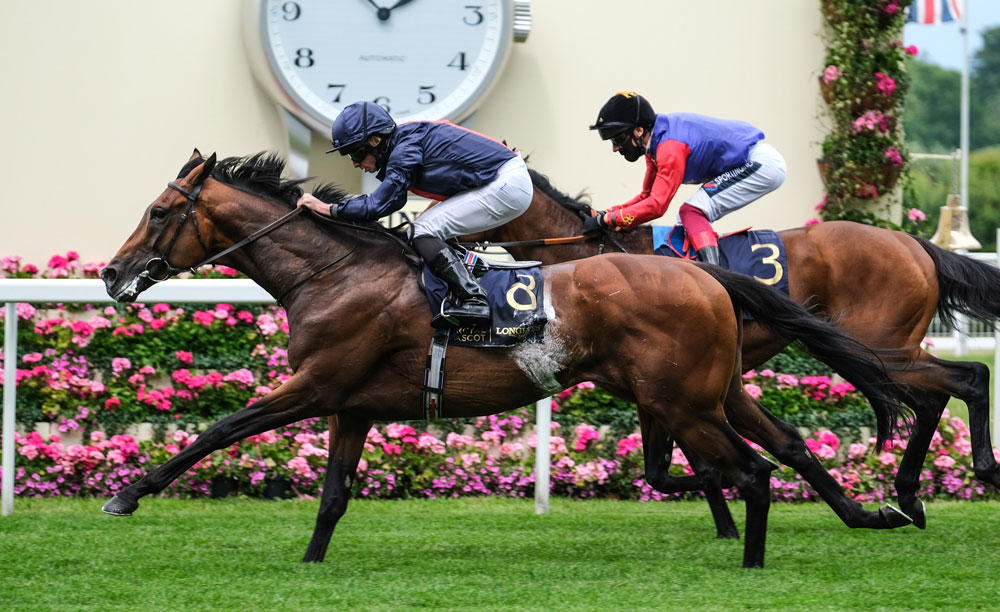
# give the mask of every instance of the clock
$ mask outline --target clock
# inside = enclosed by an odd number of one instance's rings
[[[531,24],[530,0],[254,0],[246,3],[244,34],[256,77],[292,118],[314,131],[327,134],[342,107],[359,100],[373,101],[387,110],[397,122],[447,119],[458,123],[470,116],[500,74],[514,41],[525,41]],[[293,131],[300,128],[290,124],[290,138],[296,137]]]

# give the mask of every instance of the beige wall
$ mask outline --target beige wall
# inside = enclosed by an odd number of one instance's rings
[[[177,172],[194,147],[226,157],[266,150],[288,151],[284,129],[274,105],[256,83],[247,64],[242,38],[239,0],[34,0],[0,3],[0,52],[3,186],[0,255],[19,254],[42,265],[53,253],[76,249],[86,261],[109,259],[133,228],[144,208]],[[628,164],[587,129],[602,103],[618,89],[635,89],[647,96],[659,112],[690,111],[750,121],[760,127],[788,160],[788,180],[779,191],[717,223],[719,231],[746,226],[786,228],[810,219],[823,190],[814,164],[822,134],[816,78],[822,67],[821,17],[815,0],[704,0],[696,3],[673,0],[534,0],[534,28],[527,43],[516,45],[501,80],[474,119],[473,127],[530,153],[533,167],[548,175],[557,187],[574,194],[585,188],[602,209],[637,193],[644,164]],[[326,135],[313,139],[310,173],[359,191],[359,176],[342,157],[322,155]],[[673,221],[679,198],[665,218]],[[693,190],[684,186],[678,198]]]

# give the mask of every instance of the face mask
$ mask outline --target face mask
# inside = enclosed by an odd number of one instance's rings
[[[638,142],[636,138],[631,137],[620,147],[618,152],[629,162],[634,162],[641,158],[644,155],[645,151],[644,147]]]

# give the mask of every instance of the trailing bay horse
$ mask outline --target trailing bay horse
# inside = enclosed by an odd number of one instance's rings
[[[952,323],[957,312],[994,325],[1000,317],[1000,272],[992,266],[946,251],[923,239],[903,233],[850,222],[836,221],[778,232],[786,248],[787,271],[773,260],[774,273],[788,277],[790,296],[812,312],[834,322],[839,329],[868,346],[892,351],[901,359],[912,360],[912,367],[894,369],[892,375],[905,388],[897,397],[915,411],[915,422],[894,482],[900,507],[921,528],[927,526],[924,505],[916,496],[923,462],[943,411],[951,396],[963,401],[968,405],[975,475],[984,482],[1000,487],[1000,469],[993,455],[989,429],[989,369],[984,363],[940,360],[919,347],[935,314]],[[554,245],[541,245],[541,238],[578,236],[582,228],[582,215],[589,215],[591,208],[586,198],[574,198],[553,187],[547,177],[531,169],[534,195],[529,211],[506,225],[462,240],[529,243],[505,247],[516,259],[540,261],[549,264],[585,258],[620,246],[630,253],[650,254],[654,250],[651,226]],[[751,322],[746,325],[742,347],[742,367],[749,369],[759,366],[786,346],[786,340]],[[668,476],[670,441],[643,426],[644,441],[648,447],[647,478],[655,488],[674,491],[678,481]],[[720,523],[718,517],[729,517],[722,496],[706,491],[721,538],[736,535],[731,518]]]
[[[138,226],[101,274],[110,297],[131,303],[148,287],[184,269],[219,261],[246,273],[285,306],[290,327],[289,362],[295,374],[273,393],[210,426],[194,443],[114,496],[101,510],[114,515],[131,515],[145,495],[158,493],[202,458],[243,438],[306,418],[326,416],[331,420],[330,454],[316,527],[304,561],[322,561],[335,526],[344,512],[369,428],[374,420],[420,419],[424,361],[431,338],[430,311],[401,238],[375,224],[362,225],[314,219],[294,207],[302,181],[282,180],[283,160],[265,153],[217,162],[214,154],[205,160],[196,150],[174,181],[146,208]],[[591,380],[619,396],[636,403],[645,420],[663,429],[733,482],[745,500],[747,516],[743,566],[760,568],[763,562],[772,463],[750,449],[730,423],[802,473],[817,489],[826,492],[834,509],[864,527],[885,528],[907,523],[906,517],[892,510],[868,511],[849,499],[802,445],[779,445],[777,427],[742,389],[740,354],[741,310],[746,310],[780,336],[802,340],[810,351],[833,366],[867,395],[878,416],[880,440],[891,434],[902,406],[891,399],[892,383],[874,354],[784,297],[747,278],[718,269],[657,257],[609,255],[542,268],[543,302],[548,320],[542,342],[505,349],[452,348],[448,354],[448,377],[444,387],[450,417],[484,415],[517,408],[580,381]],[[336,201],[346,194],[328,185],[314,192],[325,201]],[[616,340],[608,342],[608,329],[616,330]]]

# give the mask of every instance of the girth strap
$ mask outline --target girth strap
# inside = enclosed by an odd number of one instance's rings
[[[436,330],[431,342],[427,358],[423,391],[423,415],[425,420],[431,420],[443,417],[443,391],[445,367],[445,355],[450,335],[449,330]]]

